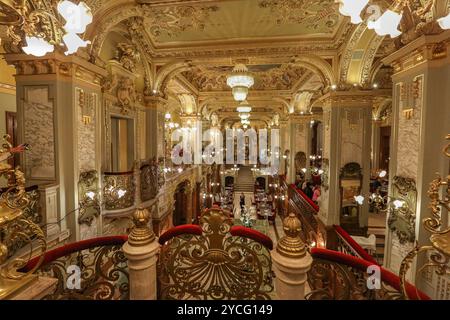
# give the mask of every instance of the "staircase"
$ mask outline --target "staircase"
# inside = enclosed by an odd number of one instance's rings
[[[376,253],[375,257],[377,261],[380,265],[382,265],[384,260],[385,237],[386,230],[385,227],[369,227],[368,230],[368,234],[374,234],[376,237]]]
[[[251,170],[250,167],[248,167],[242,166],[238,172],[238,175],[235,183],[234,190],[237,193],[253,193],[254,191],[254,185],[255,181]]]

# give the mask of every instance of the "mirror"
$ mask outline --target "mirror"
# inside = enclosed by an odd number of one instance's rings
[[[341,224],[351,224],[352,226],[359,227],[359,215],[360,207],[356,202],[355,197],[361,194],[362,186],[362,173],[360,165],[357,163],[347,163],[341,170],[340,179],[341,201]]]

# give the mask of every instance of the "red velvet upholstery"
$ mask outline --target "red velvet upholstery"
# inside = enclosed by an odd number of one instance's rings
[[[51,262],[56,260],[61,257],[80,251],[97,247],[112,245],[120,245],[124,244],[127,240],[129,236],[110,236],[108,237],[103,237],[90,239],[68,244],[50,251],[46,252],[44,258],[42,265],[45,265]],[[29,261],[26,266],[19,270],[22,272],[27,272],[33,269],[40,257],[36,257]]]
[[[313,258],[317,258],[334,262],[350,266],[363,272],[367,272],[368,267],[375,264],[368,261],[349,255],[339,252],[331,250],[318,248],[311,249],[311,254]],[[382,280],[394,288],[398,291],[400,291],[400,278],[389,270],[380,267]],[[416,300],[432,300],[427,295],[420,291],[414,286],[409,283],[406,283],[406,289],[409,299]]]
[[[242,237],[251,239],[259,243],[260,243],[270,250],[274,249],[273,248],[273,243],[271,239],[267,236],[260,232],[253,229],[248,228],[241,226],[233,226],[230,231],[230,234],[234,236]]]
[[[378,264],[378,262],[370,255],[345,231],[342,227],[338,225],[334,225],[333,227],[338,234],[344,238],[347,242],[363,259],[368,261],[374,264]]]
[[[162,245],[166,244],[165,243],[173,238],[183,234],[203,235],[202,234],[202,229],[199,225],[195,225],[189,224],[191,225],[181,225],[170,229],[160,236],[158,242]]]
[[[296,190],[297,193],[307,201],[316,212],[319,212],[319,206],[312,201],[305,193],[294,184],[291,185],[294,190]]]

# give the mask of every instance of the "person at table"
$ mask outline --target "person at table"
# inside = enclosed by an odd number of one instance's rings
[[[242,209],[245,205],[245,196],[243,192],[240,197],[240,205]]]
[[[318,200],[321,194],[321,189],[319,185],[316,185],[313,190],[313,195],[312,199],[317,205],[318,201]]]
[[[312,199],[314,191],[313,193],[313,191],[312,186],[310,182],[307,182],[306,185],[305,189],[303,191],[308,198]]]

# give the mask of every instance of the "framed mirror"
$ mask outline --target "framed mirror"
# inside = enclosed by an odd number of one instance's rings
[[[362,186],[362,171],[361,166],[357,163],[348,163],[341,169],[340,178],[340,200],[341,198],[340,207],[340,217],[341,225],[350,225],[355,227],[359,227],[359,221],[360,207],[356,201],[355,197],[361,194]]]

